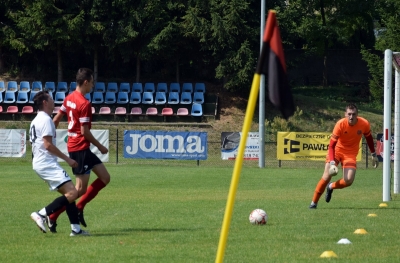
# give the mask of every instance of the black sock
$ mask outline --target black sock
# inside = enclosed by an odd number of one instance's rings
[[[68,205],[69,203],[68,199],[63,195],[57,198],[51,203],[47,206],[45,208],[46,212],[48,216],[60,209],[64,206]]]
[[[77,210],[76,204],[74,201],[66,206],[66,212],[70,221],[71,224],[78,224],[79,226],[78,208]]]

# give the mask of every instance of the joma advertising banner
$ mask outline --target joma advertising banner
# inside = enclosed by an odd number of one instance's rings
[[[24,129],[0,129],[0,157],[25,157],[26,151],[26,130]]]
[[[156,159],[171,159],[194,160],[207,160],[207,132],[178,132],[154,131],[124,130],[124,157],[127,158]]]
[[[67,134],[68,130],[66,129],[57,129],[56,132],[56,145],[61,151],[62,152],[68,156],[67,144],[68,136]],[[108,149],[109,149],[109,131],[107,130],[90,130],[94,137],[103,145]],[[103,162],[108,162],[109,160],[109,152],[106,154],[102,154],[98,149],[98,148],[91,144],[90,148],[93,153]],[[59,158],[58,157],[58,162],[63,162],[63,160]]]
[[[277,141],[277,160],[311,160],[316,161],[321,160],[325,160],[327,154],[331,133],[307,132],[278,132]],[[362,157],[362,151],[358,150],[357,161],[360,161]],[[359,150],[362,147],[362,142],[360,142]]]

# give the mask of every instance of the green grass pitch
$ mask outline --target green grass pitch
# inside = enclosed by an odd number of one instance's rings
[[[59,195],[49,191],[47,185],[40,180],[28,164],[10,163],[1,158],[0,186],[1,200],[0,213],[0,262],[215,262],[221,229],[233,168],[187,167],[158,167],[154,165],[120,165],[106,164],[112,176],[111,183],[85,208],[85,215],[91,237],[69,237],[70,229],[66,214],[61,215],[58,222],[58,234],[41,233],[29,216],[31,212],[41,208]],[[399,262],[399,203],[395,195],[386,208],[379,208],[382,198],[382,169],[359,169],[352,187],[334,191],[331,202],[327,204],[322,196],[317,210],[308,209],[316,184],[321,177],[322,169],[243,168],[240,179],[223,262],[322,262],[330,259],[319,258],[324,251],[334,251],[338,257],[335,262]],[[270,217],[266,226],[252,226],[248,220],[249,213],[256,208],[264,209]],[[353,244],[347,245],[336,244],[342,238],[348,238]],[[354,234],[354,230],[364,228],[368,233],[364,235]],[[378,217],[367,217],[372,212]]]

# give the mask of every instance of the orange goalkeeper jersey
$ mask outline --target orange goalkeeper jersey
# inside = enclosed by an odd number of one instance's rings
[[[358,119],[357,123],[353,126],[349,126],[347,118],[343,118],[337,122],[334,128],[331,139],[338,141],[334,150],[347,154],[353,154],[357,155],[360,147],[360,140],[362,139],[362,135],[367,136],[371,134],[370,123],[365,119],[361,117],[357,117]]]

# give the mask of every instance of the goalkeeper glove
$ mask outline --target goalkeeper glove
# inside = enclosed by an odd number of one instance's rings
[[[329,174],[330,176],[334,176],[337,175],[338,171],[338,169],[335,163],[335,161],[331,161],[330,163]]]
[[[375,169],[376,168],[379,166],[379,160],[378,160],[376,152],[372,153],[371,152],[372,164]]]

